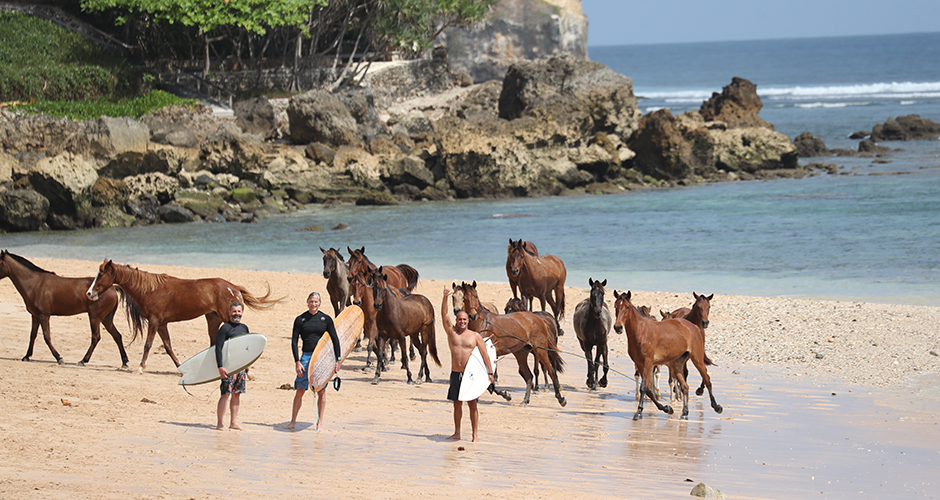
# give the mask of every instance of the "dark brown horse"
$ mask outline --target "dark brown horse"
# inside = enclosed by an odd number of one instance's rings
[[[615,291],[615,332],[620,333],[625,331],[628,339],[628,353],[636,365],[641,377],[640,396],[634,420],[642,418],[644,400],[648,396],[659,409],[669,414],[673,414],[673,409],[660,403],[657,395],[651,388],[652,373],[655,366],[666,365],[670,371],[670,375],[677,379],[683,399],[683,410],[681,418],[688,419],[688,386],[683,371],[685,364],[690,360],[700,373],[709,392],[712,407],[719,415],[723,410],[712,395],[712,387],[706,365],[710,363],[704,352],[704,339],[693,324],[684,319],[672,319],[659,321],[641,316],[631,302],[631,292],[620,294]]]
[[[386,359],[385,352],[376,352],[376,342],[378,335],[376,320],[376,311],[374,305],[374,295],[369,287],[370,275],[360,275],[348,277],[352,303],[358,306],[363,310],[364,318],[363,334],[368,340],[366,368],[372,366],[372,355],[374,351],[377,356],[378,369],[388,372],[388,364],[395,362],[395,351],[399,346],[398,341],[393,339],[388,342],[391,355],[390,359]],[[393,289],[399,296],[408,295],[409,291],[402,289]]]
[[[607,338],[611,327],[611,315],[604,299],[606,279],[602,282],[589,279],[589,284],[591,288],[590,297],[580,302],[576,307],[573,319],[573,325],[578,339],[587,361],[587,376],[586,385],[591,390],[596,390],[598,386],[607,388],[609,371]],[[604,367],[604,376],[598,381],[597,377],[600,366]],[[596,355],[592,362],[592,353],[596,348]],[[603,365],[598,364],[603,356]]]
[[[510,286],[513,294],[513,298],[519,298],[517,291],[519,277],[518,274],[513,275],[512,268],[512,250],[515,243],[510,239],[507,251],[506,271]],[[527,241],[523,241],[520,239],[522,247],[531,254],[537,257],[539,254],[537,248],[534,243]],[[528,307],[521,310],[527,310],[532,307],[530,302]]]
[[[411,266],[406,264],[400,264],[396,266],[383,266],[390,286],[397,288],[402,288],[406,289],[410,292],[414,290],[417,284],[419,277],[418,271]],[[360,275],[367,276],[370,271],[377,269],[377,266],[371,262],[365,254],[365,246],[355,250],[347,247],[350,256],[349,265],[349,275],[354,277]]]
[[[429,300],[424,296],[417,294],[411,294],[400,297],[392,291],[382,266],[371,272],[370,288],[373,294],[378,334],[377,353],[384,352],[387,339],[396,339],[403,346],[406,338],[411,337],[411,345],[416,345],[421,358],[421,364],[418,371],[417,384],[423,381],[432,382],[426,355],[430,353],[433,360],[441,367],[437,351],[435,331],[434,310]],[[412,373],[408,365],[408,358],[402,354],[402,364],[407,373],[407,384],[413,385]],[[373,384],[378,384],[381,371],[377,368]]]
[[[557,345],[559,336],[563,333],[559,323],[550,312],[543,311],[531,312],[540,317],[546,325],[549,332],[549,336],[553,342]],[[519,298],[510,298],[504,307],[504,313],[509,314],[515,312],[527,312],[525,301]],[[538,360],[533,353],[534,360],[533,365],[534,380],[533,389],[535,392],[539,391],[539,375],[540,373]],[[548,381],[547,379],[544,381],[547,388]]]
[[[44,340],[59,365],[63,363],[62,358],[51,343],[50,316],[68,316],[84,313],[88,313],[91,329],[91,343],[84,357],[78,364],[83,366],[88,362],[100,339],[100,325],[103,323],[117,345],[120,352],[123,369],[128,367],[128,359],[120,333],[113,324],[113,318],[118,305],[118,292],[112,287],[103,290],[100,300],[94,301],[85,296],[85,292],[92,283],[92,278],[65,278],[40,268],[24,258],[4,250],[0,254],[0,279],[9,277],[22,297],[28,311],[32,317],[32,323],[28,350],[22,361],[29,361],[32,354],[39,327],[42,327]]]
[[[327,289],[334,312],[334,317],[339,315],[346,306],[350,305],[350,284],[348,280],[348,268],[339,250],[331,248],[325,251],[321,246],[320,249],[323,254],[323,276],[327,281]]]
[[[518,277],[519,289],[523,299],[527,301],[531,311],[533,298],[539,298],[543,312],[547,300],[556,319],[563,319],[565,311],[564,288],[566,277],[566,269],[561,259],[553,255],[536,256],[524,249],[522,239],[514,242],[510,239],[509,261],[510,265],[510,274]]]
[[[520,374],[526,383],[526,394],[522,403],[528,405],[533,387],[533,376],[528,366],[527,359],[529,352],[533,352],[544,372],[553,382],[556,398],[561,406],[566,406],[566,399],[561,393],[557,374],[564,371],[564,361],[560,356],[556,344],[551,338],[545,321],[535,314],[528,312],[519,312],[501,315],[482,307],[476,289],[476,281],[471,284],[463,283],[463,310],[467,312],[472,322],[482,317],[483,327],[478,332],[485,337],[494,336],[498,356],[511,354],[516,358]]]
[[[263,297],[256,297],[244,288],[219,278],[193,279],[182,279],[162,274],[153,274],[106,260],[99,267],[97,275],[85,293],[89,299],[97,302],[112,285],[118,285],[130,299],[127,305],[128,315],[134,327],[134,339],[142,333],[144,320],[149,325],[139,372],[145,368],[155,335],[158,331],[167,352],[177,367],[180,363],[172,349],[167,328],[168,323],[189,320],[204,315],[207,321],[210,346],[214,345],[216,335],[222,323],[229,320],[229,306],[236,301],[256,310],[267,309],[278,303],[281,299],[270,299],[270,289]]]

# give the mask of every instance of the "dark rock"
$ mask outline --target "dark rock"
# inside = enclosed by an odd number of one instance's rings
[[[115,205],[122,206],[126,204],[130,194],[130,190],[126,184],[121,180],[112,179],[107,177],[99,177],[92,186],[90,194],[90,199],[92,206],[98,206]]]
[[[359,132],[360,137],[365,141],[369,141],[379,135],[387,135],[388,131],[385,125],[382,121],[375,107],[375,98],[374,94],[371,90],[364,88],[358,87],[344,89],[344,91],[336,96],[345,106],[356,122]]]
[[[44,196],[34,190],[22,189],[13,189],[0,192],[0,226],[9,231],[34,231],[42,228],[49,213],[50,203]]]
[[[926,140],[936,140],[940,139],[940,124],[927,119],[922,118],[918,115],[907,115],[895,118],[890,118],[883,124],[874,126],[871,133],[871,140],[876,142],[891,141]]]
[[[347,229],[348,227],[346,224],[340,223],[338,224],[331,229],[334,230],[340,230]]]
[[[661,109],[643,116],[640,120],[636,134],[631,138],[630,147],[636,154],[633,163],[634,167],[644,175],[649,175],[659,179],[677,179],[686,177],[691,173],[690,160],[692,153],[691,144],[685,141],[675,118],[669,109]]]
[[[159,207],[156,212],[161,221],[168,223],[181,223],[192,222],[194,219],[194,214],[186,208],[169,204]]]
[[[336,154],[334,149],[322,143],[315,142],[307,145],[305,149],[306,155],[314,161],[320,163],[324,163],[327,165],[332,165]]]
[[[804,132],[795,138],[793,142],[797,150],[800,157],[807,158],[827,156],[831,154],[829,150],[821,139],[815,136],[810,132]]]
[[[260,136],[264,140],[272,139],[276,136],[278,127],[274,109],[270,102],[263,96],[250,99],[236,103],[233,110],[236,118],[236,123],[244,132]]]
[[[345,145],[361,146],[361,142],[356,121],[342,102],[335,96],[324,91],[313,90],[292,98],[288,106],[287,111],[290,124],[290,134],[295,143],[321,142],[333,147]]]
[[[731,84],[725,86],[720,94],[715,91],[710,99],[702,104],[699,111],[702,117],[706,122],[713,121],[722,121],[733,127],[763,127],[773,130],[773,126],[757,116],[762,107],[762,102],[757,93],[755,84],[745,79],[738,77],[733,77]]]
[[[242,133],[240,129],[232,124],[221,124],[215,133],[206,138],[200,148],[199,157],[203,168],[215,173],[225,173],[232,174],[240,178],[256,181],[262,177],[269,161],[269,155],[273,153],[274,149],[266,145],[257,136]]]
[[[155,142],[159,142],[176,147],[185,148],[195,148],[199,143],[199,139],[194,133],[189,130],[184,129],[182,130],[174,130],[170,131],[163,136],[161,141],[153,141]]]
[[[849,135],[850,140],[851,139],[863,139],[869,136],[870,132],[868,131],[858,131]]]
[[[152,224],[158,221],[157,209],[160,207],[160,203],[156,196],[146,193],[141,193],[138,197],[127,202],[127,208],[128,212],[141,222],[147,224]]]
[[[419,190],[434,183],[435,179],[432,173],[426,166],[424,161],[419,158],[412,156],[403,156],[392,160],[387,163],[387,168],[386,179],[391,185],[408,184],[414,185]]]
[[[300,231],[304,231],[317,232],[324,231],[324,229],[322,225],[310,225],[312,226],[308,226],[298,229]]]
[[[364,193],[357,198],[355,204],[358,206],[379,206],[396,205],[400,203],[389,193],[384,191],[371,191]]]
[[[860,141],[858,148],[859,153],[872,153],[876,154],[883,153],[887,153],[891,151],[891,149],[877,144],[868,138],[864,140]]]

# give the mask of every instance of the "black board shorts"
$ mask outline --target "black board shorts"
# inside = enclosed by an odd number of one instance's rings
[[[463,376],[463,372],[452,371],[450,377],[450,384],[447,399],[453,401],[458,401],[459,397],[460,388]]]

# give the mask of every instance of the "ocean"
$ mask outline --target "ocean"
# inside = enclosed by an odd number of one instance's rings
[[[560,256],[568,266],[568,286],[587,286],[587,278],[608,279],[608,288],[825,299],[940,306],[940,140],[883,144],[897,150],[883,162],[867,158],[805,159],[837,164],[841,174],[782,180],[723,183],[602,195],[523,199],[409,203],[393,207],[312,207],[300,212],[269,217],[253,224],[189,224],[86,231],[3,234],[1,247],[22,255],[126,262],[319,273],[322,268],[320,247],[366,247],[366,253],[377,264],[409,263],[425,278],[458,281],[504,282],[507,241],[521,238],[535,242],[541,252]],[[667,107],[675,114],[697,107],[736,75],[755,82],[765,106],[759,115],[791,138],[807,130],[821,137],[830,148],[858,148],[847,136],[898,116],[914,114],[940,122],[940,33],[902,35],[603,47],[590,47],[590,57],[631,78],[643,113]],[[324,226],[323,232],[299,230],[312,225]],[[330,230],[340,223],[347,229]]]

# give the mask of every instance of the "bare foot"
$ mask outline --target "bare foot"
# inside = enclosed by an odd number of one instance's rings
[[[471,443],[472,442],[478,442],[478,437],[475,435],[473,435]]]
[[[229,426],[229,429],[234,430],[244,430],[237,424],[233,424]]]
[[[295,424],[293,421],[285,426],[286,429],[290,430],[294,430],[295,428]]]
[[[448,440],[450,440],[459,441],[461,438],[459,433],[456,433],[446,438]]]
[[[216,428],[216,430],[220,431],[224,431],[227,429],[223,426],[225,425],[217,425]]]

